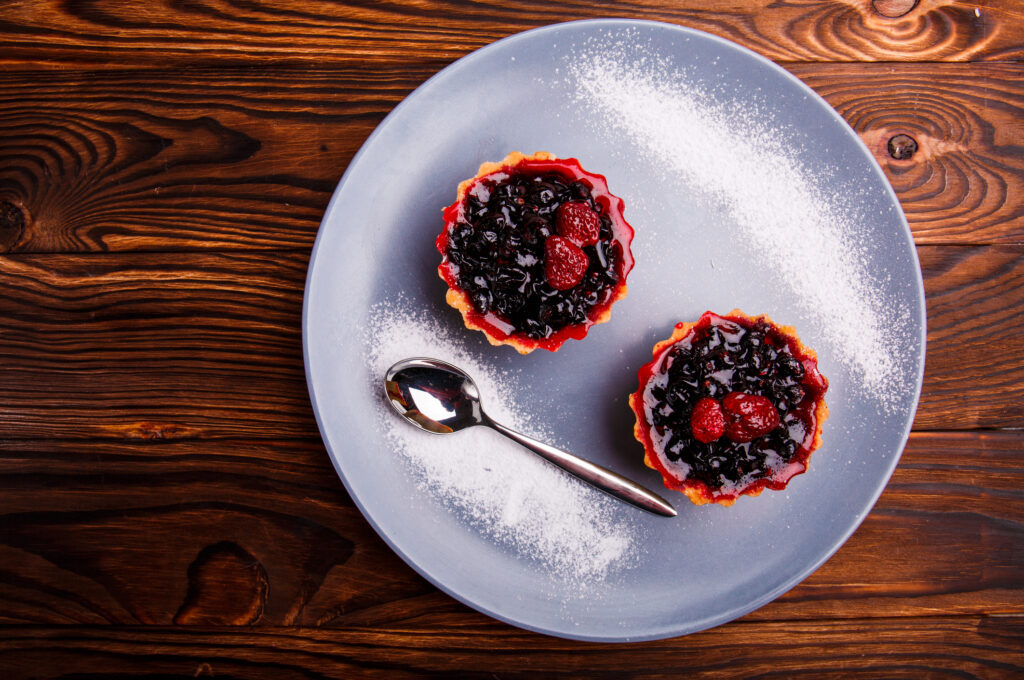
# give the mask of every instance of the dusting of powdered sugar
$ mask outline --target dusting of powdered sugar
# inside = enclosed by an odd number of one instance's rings
[[[625,519],[620,504],[558,469],[490,429],[481,426],[445,436],[427,433],[402,420],[382,398],[376,413],[378,430],[415,475],[420,490],[445,506],[463,522],[528,561],[538,564],[550,578],[584,589],[634,562],[641,531]],[[378,382],[393,363],[411,357],[429,357],[446,361],[462,368],[477,382],[486,411],[495,420],[515,430],[558,445],[551,435],[531,420],[526,409],[517,402],[518,374],[493,368],[463,345],[464,329],[455,334],[424,311],[417,311],[410,303],[400,300],[373,305],[365,339],[371,379]],[[379,382],[367,388],[382,394]]]
[[[824,194],[822,170],[815,175],[801,164],[798,150],[809,142],[763,115],[764,94],[750,93],[741,106],[721,104],[729,98],[715,96],[713,88],[685,69],[651,57],[629,36],[609,36],[578,47],[561,71],[589,125],[600,126],[604,136],[626,140],[642,154],[648,166],[662,169],[668,182],[677,182],[689,191],[701,194],[736,230],[729,240],[749,250],[752,262],[771,262],[776,278],[789,288],[804,315],[814,319],[825,339],[865,393],[874,398],[880,410],[892,412],[902,403],[909,384],[900,352],[907,349],[893,338],[907,337],[908,309],[889,300],[867,272],[869,243],[863,226],[867,218],[856,213],[856,187],[844,195]]]

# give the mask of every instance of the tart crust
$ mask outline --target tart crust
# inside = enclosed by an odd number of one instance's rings
[[[438,239],[438,249],[442,251],[442,242],[451,226],[461,218],[463,204],[469,192],[479,180],[497,173],[514,170],[524,163],[539,162],[561,163],[570,168],[575,168],[581,178],[585,178],[600,195],[607,199],[609,215],[617,227],[627,232],[623,250],[625,259],[621,281],[613,288],[611,297],[592,316],[588,316],[588,323],[569,326],[559,329],[553,342],[549,339],[537,340],[511,330],[507,333],[501,333],[481,322],[467,293],[458,287],[448,272],[446,257],[438,267],[438,275],[448,286],[446,301],[448,305],[459,311],[466,329],[482,331],[489,343],[496,346],[509,345],[521,354],[527,354],[540,347],[555,351],[570,338],[580,340],[587,336],[590,326],[610,321],[612,306],[628,294],[626,279],[633,264],[630,246],[634,232],[623,216],[623,201],[608,191],[604,176],[584,171],[576,159],[560,159],[550,152],[538,151],[528,156],[518,151],[512,151],[502,161],[482,163],[474,176],[459,183],[455,202],[444,210],[445,224],[444,229]]]
[[[646,423],[643,407],[643,393],[647,385],[641,381],[639,389],[629,395],[628,401],[636,419],[634,426],[634,437],[643,445],[645,454],[644,463],[661,474],[666,487],[683,493],[695,505],[715,503],[728,507],[734,504],[740,495],[759,496],[766,487],[778,490],[784,488],[792,477],[805,471],[811,456],[822,444],[822,427],[829,415],[823,391],[814,406],[815,429],[804,457],[804,469],[794,473],[784,480],[777,482],[770,478],[756,480],[738,491],[735,496],[717,496],[702,482],[686,478],[681,480],[670,472],[659,458],[648,432],[650,425]],[[768,315],[750,316],[738,309],[734,309],[720,318],[744,321],[744,325],[752,325],[761,322],[768,323],[780,334],[786,337],[791,351],[796,359],[813,361],[816,369],[817,353],[802,343],[793,326],[782,326],[774,323]],[[655,344],[652,351],[653,360],[640,370],[640,375],[660,359],[665,351],[688,336],[691,332],[711,312],[707,312],[694,322],[682,322],[676,325],[670,337]]]

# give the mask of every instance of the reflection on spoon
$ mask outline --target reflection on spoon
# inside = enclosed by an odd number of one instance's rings
[[[673,506],[659,496],[624,477],[604,468],[511,430],[490,419],[481,408],[479,391],[473,380],[459,368],[440,360],[425,358],[412,358],[398,362],[387,371],[385,378],[385,390],[389,401],[398,412],[420,428],[436,434],[446,434],[477,425],[490,427],[586,482],[619,499],[655,514],[672,517],[677,514]]]

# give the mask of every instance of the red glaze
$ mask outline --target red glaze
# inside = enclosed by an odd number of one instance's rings
[[[652,404],[647,402],[644,393],[651,380],[660,372],[669,353],[675,345],[690,341],[716,324],[729,321],[748,329],[752,328],[758,319],[748,317],[736,311],[722,317],[707,310],[682,338],[671,342],[658,343],[652,360],[638,370],[639,389],[631,395],[630,402],[637,420],[636,435],[647,453],[646,463],[661,474],[667,488],[686,493],[694,503],[714,502],[729,506],[741,495],[757,495],[765,489],[782,490],[793,477],[806,471],[810,455],[820,445],[819,414],[822,422],[829,412],[822,401],[829,382],[818,370],[816,355],[801,344],[798,338],[768,320],[772,330],[768,337],[776,347],[788,346],[791,354],[804,365],[805,373],[800,385],[805,391],[804,397],[793,411],[804,425],[805,435],[789,463],[772,476],[754,480],[745,486],[725,486],[714,490],[700,480],[679,477],[668,467],[664,452],[656,447],[651,434],[651,426],[644,412],[645,407],[652,408]],[[678,323],[675,329],[682,329],[691,324]]]
[[[585,171],[576,158],[542,160],[526,158],[515,165],[503,165],[500,169],[481,177],[474,178],[466,192],[467,197],[479,183],[501,175],[515,173],[537,174],[558,173],[571,182],[579,180],[589,187],[593,198],[610,218],[612,226],[612,243],[620,255],[619,281],[608,301],[592,308],[585,323],[563,327],[547,338],[535,339],[516,332],[514,328],[492,312],[480,314],[471,308],[464,313],[467,319],[483,329],[496,340],[505,340],[513,336],[521,346],[529,349],[538,348],[555,351],[569,339],[583,339],[597,320],[607,316],[611,307],[625,293],[627,276],[634,264],[630,246],[635,232],[623,217],[624,203],[620,198],[610,193],[604,176]],[[443,212],[445,226],[436,240],[436,247],[442,255],[446,254],[450,230],[463,217],[465,201],[464,197],[449,206]],[[438,273],[451,290],[459,290],[457,278],[447,258],[443,257]]]

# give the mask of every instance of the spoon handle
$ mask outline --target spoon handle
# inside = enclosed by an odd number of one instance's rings
[[[671,517],[676,516],[677,512],[666,500],[628,479],[614,472],[549,445],[516,432],[494,421],[483,414],[482,423],[515,441],[552,463],[582,480],[615,497],[642,509],[659,515]]]

